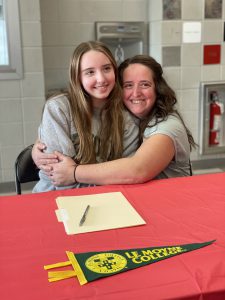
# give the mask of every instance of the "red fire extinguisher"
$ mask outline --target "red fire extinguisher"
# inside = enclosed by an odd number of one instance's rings
[[[220,142],[220,134],[222,123],[222,116],[223,110],[222,103],[219,102],[218,94],[216,91],[212,91],[210,94],[210,124],[209,141],[209,145],[218,145]]]

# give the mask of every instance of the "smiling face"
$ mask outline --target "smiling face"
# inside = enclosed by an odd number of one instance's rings
[[[94,50],[90,50],[82,55],[80,63],[80,71],[81,75],[80,77],[81,83],[85,91],[89,94],[91,98],[93,103],[92,103],[94,107],[102,107],[113,89],[115,84],[115,73],[112,64],[107,56],[103,53],[99,51]]]
[[[130,111],[136,116],[141,119],[147,116],[152,109],[155,103],[156,99],[155,84],[153,78],[153,72],[147,67],[143,65],[138,63],[134,63],[129,65],[123,72],[123,100],[125,105],[128,109]]]

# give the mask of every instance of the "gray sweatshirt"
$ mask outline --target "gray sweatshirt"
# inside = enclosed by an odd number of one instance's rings
[[[74,158],[78,150],[79,144],[78,134],[73,122],[71,112],[69,101],[65,95],[60,95],[47,101],[45,105],[42,120],[38,131],[40,140],[47,145],[46,153],[50,153],[56,150],[70,157]],[[131,156],[138,149],[138,138],[139,130],[136,119],[127,111],[124,110],[125,127],[123,141],[124,148],[123,157]],[[41,171],[39,172],[40,180],[34,187],[33,192],[42,192],[63,189],[86,187],[91,185],[81,183],[77,183],[71,186],[55,187],[51,182],[47,176]],[[93,114],[92,127],[93,136],[96,147],[96,153],[98,153],[98,134],[100,123],[99,111],[95,110]],[[99,158],[96,159],[100,162]]]

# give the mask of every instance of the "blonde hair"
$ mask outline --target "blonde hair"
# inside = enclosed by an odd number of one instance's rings
[[[107,46],[100,42],[96,41],[91,41],[87,42],[83,42],[75,49],[71,59],[69,71],[69,82],[68,97],[71,108],[73,121],[79,136],[79,150],[75,158],[80,163],[87,163],[96,162],[96,158],[95,147],[92,134],[92,120],[93,110],[91,98],[84,90],[80,78],[80,64],[83,54],[91,50],[99,51],[106,55],[113,67],[115,74],[115,85],[101,111],[100,117],[101,119],[101,123],[99,135],[100,142],[98,155],[102,161],[113,160],[122,156],[123,148],[123,132],[124,128],[122,95],[121,88],[118,81],[118,74],[116,61]]]

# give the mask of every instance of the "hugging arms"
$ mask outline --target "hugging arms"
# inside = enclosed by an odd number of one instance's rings
[[[45,164],[51,162],[54,156],[50,153],[47,159],[38,149],[37,144],[34,148],[33,153],[34,160],[38,166],[45,170],[54,185],[65,186],[75,181],[90,184],[122,184],[141,183],[156,178],[166,178],[190,175],[190,166],[189,164],[191,147],[196,146],[191,134],[179,113],[175,107],[177,100],[174,92],[168,85],[162,75],[163,73],[161,66],[152,57],[144,55],[137,55],[121,64],[119,68],[120,82],[123,89],[123,102],[126,108],[139,120],[140,130],[140,135],[143,141],[138,150],[132,156],[95,164],[86,163],[77,165],[72,159],[57,152],[55,157],[58,163],[54,164]]]

